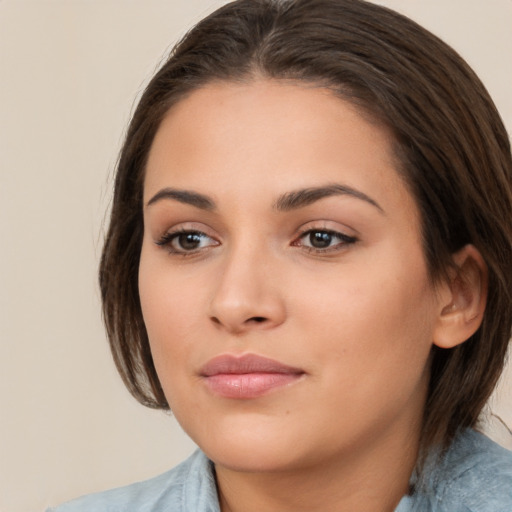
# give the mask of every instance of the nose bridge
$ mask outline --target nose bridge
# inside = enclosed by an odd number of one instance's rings
[[[280,324],[284,319],[284,306],[275,275],[276,271],[274,257],[269,247],[265,244],[255,243],[242,240],[228,249],[223,257],[223,263],[219,271],[217,285],[212,298],[210,316],[216,323],[233,332],[240,332],[253,328],[265,328]]]

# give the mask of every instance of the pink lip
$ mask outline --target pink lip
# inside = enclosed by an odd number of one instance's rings
[[[255,398],[265,394],[272,390],[288,385],[300,379],[306,373],[301,369],[289,366],[274,360],[252,354],[247,354],[240,357],[229,355],[222,355],[212,359],[201,369],[200,374],[209,390],[218,395],[228,398],[246,399]]]

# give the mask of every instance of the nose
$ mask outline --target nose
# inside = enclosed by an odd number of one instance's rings
[[[222,269],[219,273],[217,284],[210,305],[210,318],[213,323],[233,334],[241,334],[254,330],[263,330],[279,326],[284,322],[286,315],[286,310],[277,275],[278,271],[268,258],[261,254],[256,254],[246,251],[234,251],[224,260]]]

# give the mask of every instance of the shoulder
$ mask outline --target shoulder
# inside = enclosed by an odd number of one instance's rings
[[[216,512],[218,502],[213,473],[212,464],[201,451],[196,451],[193,455],[170,471],[148,480],[123,487],[84,496],[47,511],[48,512],[138,512],[158,512],[166,510],[171,510],[177,512],[193,510],[203,512]]]
[[[441,464],[433,474],[435,494],[439,510],[467,512],[512,512],[512,452],[498,445],[485,436],[473,430],[469,430],[457,437]]]

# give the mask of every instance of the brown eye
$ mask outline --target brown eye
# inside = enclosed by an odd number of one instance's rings
[[[330,250],[335,250],[340,249],[357,241],[356,237],[349,236],[339,232],[328,230],[312,229],[302,234],[298,241],[301,243],[294,243],[294,245],[299,245],[310,250],[320,252],[326,252]]]
[[[201,246],[202,238],[201,234],[194,232],[189,233],[183,233],[179,234],[173,238],[172,242],[173,246],[177,249],[181,249],[186,251],[195,250]]]
[[[309,242],[312,247],[321,249],[322,248],[326,248],[330,246],[332,242],[333,236],[331,233],[323,231],[314,231],[309,233]]]
[[[193,253],[209,247],[219,245],[219,242],[202,232],[198,231],[178,231],[174,232],[166,233],[161,239],[156,242],[157,245],[167,248],[171,253],[180,254],[184,254]]]

